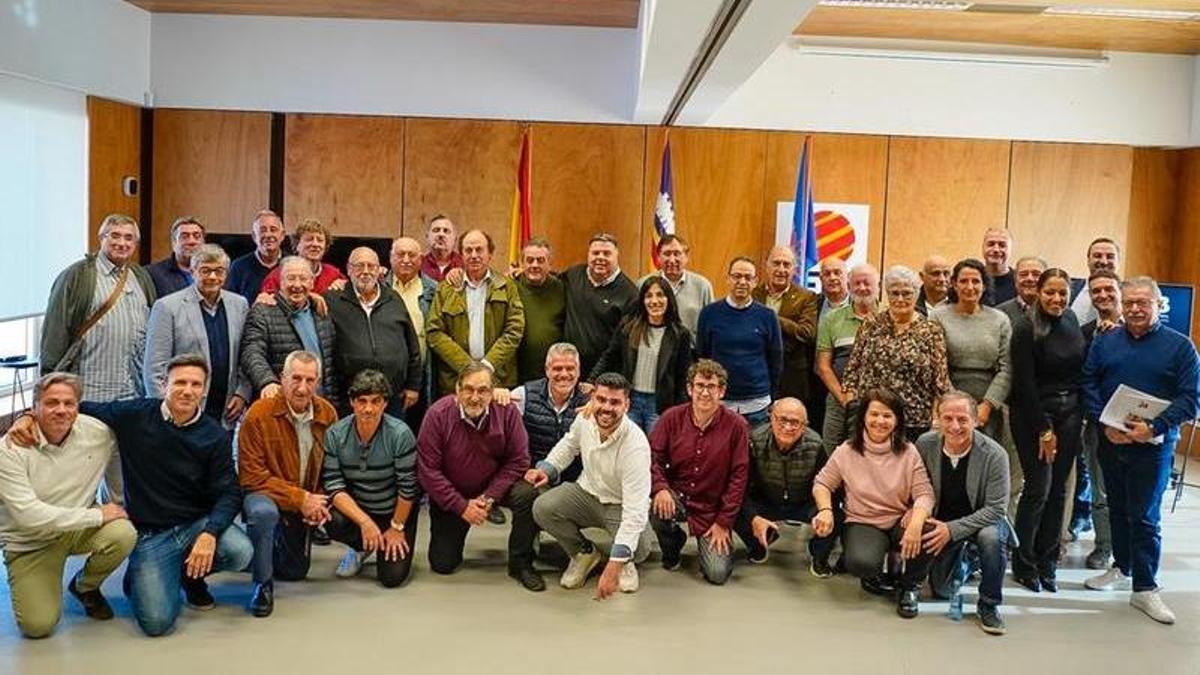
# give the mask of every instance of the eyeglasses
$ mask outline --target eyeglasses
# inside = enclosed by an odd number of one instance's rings
[[[911,298],[915,296],[915,292],[913,290],[905,288],[906,289],[889,289],[887,292],[888,297],[893,298]]]
[[[796,418],[778,416],[774,416],[773,419],[783,427],[792,428],[799,428],[806,425],[806,421]]]
[[[373,271],[378,269],[379,265],[375,263],[365,262],[357,262],[355,263],[350,263],[349,268],[354,271]]]
[[[1148,309],[1155,306],[1156,302],[1154,300],[1146,299],[1123,299],[1121,303],[1124,308],[1133,308]]]
[[[700,391],[716,391],[723,386],[719,383],[705,383],[695,382],[690,385],[693,389]]]
[[[214,277],[225,276],[227,272],[227,268],[223,267],[201,267],[196,273],[201,277]]]

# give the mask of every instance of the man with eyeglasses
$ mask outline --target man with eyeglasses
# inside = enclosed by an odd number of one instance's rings
[[[335,330],[335,363],[341,378],[343,409],[342,414],[348,413],[350,399],[345,394],[357,373],[369,369],[379,372],[389,381],[393,394],[387,398],[387,414],[403,419],[406,410],[417,402],[422,380],[421,355],[417,332],[404,301],[392,288],[380,283],[381,266],[376,251],[366,247],[357,247],[349,255],[346,271],[352,282],[339,290],[328,290],[324,295]]]
[[[218,245],[204,244],[189,257],[194,284],[157,300],[151,310],[147,335],[143,370],[145,391],[152,396],[165,396],[167,365],[175,355],[201,353],[208,361],[212,375],[208,380],[203,407],[204,413],[232,429],[252,397],[252,386],[239,365],[242,334],[248,310],[248,301],[235,293],[223,289],[229,266],[229,257]]]
[[[1095,336],[1083,369],[1083,388],[1088,422],[1099,424],[1101,413],[1121,384],[1170,403],[1166,409],[1151,419],[1129,417],[1121,427],[1101,426],[1099,457],[1107,493],[1115,564],[1109,571],[1085,581],[1085,587],[1095,590],[1132,589],[1130,604],[1159,623],[1173,624],[1176,617],[1163,600],[1156,579],[1161,553],[1161,500],[1169,482],[1180,426],[1197,418],[1200,377],[1200,361],[1190,339],[1159,322],[1160,291],[1153,278],[1143,276],[1126,279],[1121,285],[1121,303],[1125,324]]]
[[[748,258],[740,256],[732,260],[728,269],[728,296],[707,306],[700,315],[696,339],[697,357],[713,359],[729,374],[725,405],[745,418],[752,427],[767,420],[767,409],[774,395],[779,391],[783,362],[782,332],[776,314],[765,305],[755,301],[752,294],[758,278],[755,263]]]
[[[758,564],[767,562],[770,545],[779,538],[779,521],[796,524],[807,523],[814,518],[818,509],[812,497],[813,482],[826,460],[821,438],[808,424],[807,409],[799,399],[788,397],[776,401],[771,407],[770,422],[751,431],[749,477],[745,497],[734,528],[747,549],[749,562]],[[835,528],[824,536],[814,536],[809,540],[810,571],[816,578],[833,577],[834,571],[829,562],[830,553],[839,534],[844,516],[840,510],[834,510]]]

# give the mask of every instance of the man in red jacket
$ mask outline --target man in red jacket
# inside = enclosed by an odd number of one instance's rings
[[[533,568],[533,542],[537,531],[531,508],[537,493],[532,485],[522,479],[530,464],[527,433],[518,407],[493,402],[493,374],[488,365],[473,360],[458,375],[455,394],[445,396],[430,407],[423,420],[418,439],[417,467],[420,484],[429,497],[430,527],[429,563],[437,574],[451,574],[461,565],[466,537],[471,527],[485,524],[490,509],[503,505],[513,510],[512,527],[508,543],[509,574],[531,592],[545,590],[545,581]]]
[[[721,365],[711,359],[700,359],[689,368],[688,389],[691,402],[666,409],[650,435],[652,458],[652,500],[650,521],[659,541],[664,569],[677,570],[681,561],[680,553],[689,535],[677,523],[687,523],[688,531],[698,539],[701,573],[708,582],[723,585],[732,572],[732,529],[739,513],[747,485],[749,462],[749,433],[745,418],[721,405],[727,381],[727,373]]]

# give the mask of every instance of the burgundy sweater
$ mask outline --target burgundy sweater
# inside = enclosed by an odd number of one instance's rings
[[[704,430],[698,429],[692,417],[691,403],[673,406],[665,411],[654,427],[649,439],[652,452],[652,496],[663,489],[670,489],[679,495],[686,506],[690,534],[701,536],[715,522],[731,530],[741,507],[748,481],[749,461],[749,436],[747,423],[741,416],[722,406]]]
[[[450,513],[462,514],[469,500],[484,494],[498,501],[502,500],[514,482],[521,479],[530,465],[527,436],[520,413],[515,405],[501,406],[492,402],[479,430],[463,419],[455,395],[447,395],[432,405],[424,416],[417,442],[418,448],[417,468],[419,482],[433,504]]]

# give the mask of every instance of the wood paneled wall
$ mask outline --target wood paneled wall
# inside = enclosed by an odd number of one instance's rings
[[[142,124],[141,119],[142,111],[140,107],[89,96],[87,102],[89,130],[89,164],[88,239],[90,252],[98,248],[97,236],[99,225],[107,215],[115,213],[125,214],[140,220],[141,195],[125,196],[122,184],[127,177],[137,178],[141,189]]]
[[[761,259],[774,241],[777,202],[793,200],[799,155],[806,133],[713,129],[328,115],[289,115],[273,150],[270,114],[162,109],[154,111],[153,257],[166,255],[169,223],[180,214],[198,215],[213,232],[245,232],[253,212],[269,203],[272,150],[282,162],[280,186],[288,224],[310,214],[324,220],[336,233],[360,236],[423,235],[426,222],[436,213],[447,213],[463,229],[480,226],[497,240],[497,268],[503,268],[521,135],[527,129],[532,138],[534,232],[551,240],[559,267],[584,260],[588,236],[601,230],[617,235],[621,243],[623,268],[633,277],[649,270],[648,252],[664,142],[671,140],[678,231],[692,243],[692,266],[724,290],[727,261],[736,254]],[[1200,151],[1138,149],[1122,146],[812,133],[815,200],[870,205],[869,260],[878,265],[906,264],[916,269],[934,251],[952,258],[978,254],[982,230],[1004,224],[1014,233],[1016,255],[1036,253],[1079,276],[1085,273],[1085,245],[1096,236],[1110,236],[1123,246],[1125,272],[1200,284]],[[112,206],[113,176],[136,170],[138,108],[92,101],[92,221],[118,206],[136,212],[136,203]]]
[[[160,109],[154,111],[153,170],[152,258],[157,260],[170,253],[169,228],[174,219],[183,215],[196,216],[212,233],[246,233],[254,214],[269,203],[271,117],[269,113]],[[315,191],[319,186],[313,185],[307,188]]]

